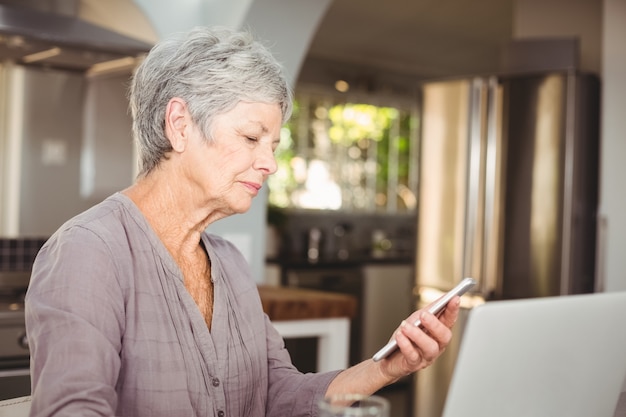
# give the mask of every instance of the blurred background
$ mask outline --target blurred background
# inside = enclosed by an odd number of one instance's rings
[[[480,281],[475,291],[464,299],[464,317],[473,306],[488,300],[625,290],[626,198],[623,190],[625,139],[626,56],[620,43],[625,38],[626,4],[620,0],[394,0],[383,2],[365,0],[254,0],[169,2],[165,0],[1,0],[0,5],[0,285],[3,330],[20,335],[23,328],[18,299],[26,288],[32,259],[41,245],[65,220],[132,183],[136,170],[136,152],[131,139],[125,88],[133,69],[157,40],[198,25],[222,25],[249,29],[264,40],[283,64],[295,93],[295,113],[283,130],[278,158],[280,168],[247,214],[226,219],[209,228],[236,243],[250,263],[258,284],[315,289],[352,294],[359,300],[359,313],[352,319],[350,362],[371,356],[401,319],[469,274]],[[462,331],[463,319],[449,354],[417,379],[408,378],[382,393],[392,399],[397,415],[435,416],[440,413]],[[0,394],[27,381],[28,350],[24,343],[5,343],[0,351],[5,377]],[[315,342],[310,340],[287,341],[299,368],[315,370]]]

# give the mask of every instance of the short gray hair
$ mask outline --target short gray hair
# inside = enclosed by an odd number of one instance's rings
[[[133,136],[139,147],[140,161],[140,176],[144,176],[156,168],[172,149],[165,135],[165,109],[171,98],[178,97],[186,101],[193,121],[204,134],[207,140],[211,140],[211,126],[214,117],[230,110],[241,101],[262,102],[280,104],[284,124],[292,113],[292,92],[285,77],[281,66],[266,47],[254,39],[250,33],[221,27],[197,27],[181,37],[176,37],[159,42],[150,52],[136,70],[133,76],[129,92],[130,107],[133,120]]]

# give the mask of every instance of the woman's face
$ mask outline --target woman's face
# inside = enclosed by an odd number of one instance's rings
[[[212,131],[213,141],[208,143],[199,133],[194,139],[190,155],[191,161],[186,165],[189,169],[188,175],[202,200],[197,202],[227,215],[246,212],[250,207],[253,199],[259,192],[264,182],[277,168],[274,153],[279,143],[282,124],[282,113],[279,105],[254,102],[239,102],[233,109],[214,118]]]

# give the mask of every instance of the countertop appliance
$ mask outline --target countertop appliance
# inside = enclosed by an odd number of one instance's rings
[[[417,417],[437,417],[441,414],[463,330],[464,321],[472,305],[493,300],[550,296],[594,292],[597,191],[598,181],[599,84],[597,77],[567,70],[544,73],[484,76],[429,82],[422,85],[422,122],[419,200],[416,254],[416,281],[420,307],[427,304],[468,276],[478,281],[455,328],[453,343],[434,365],[416,375],[415,412]]]
[[[29,362],[30,358],[24,318],[24,299],[30,276],[29,272],[0,272],[0,400],[23,396],[30,394],[30,381]]]

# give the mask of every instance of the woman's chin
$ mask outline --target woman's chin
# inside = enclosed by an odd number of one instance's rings
[[[243,202],[239,202],[235,205],[231,205],[232,214],[243,214],[249,211],[251,207],[252,203],[251,199],[247,204]]]

